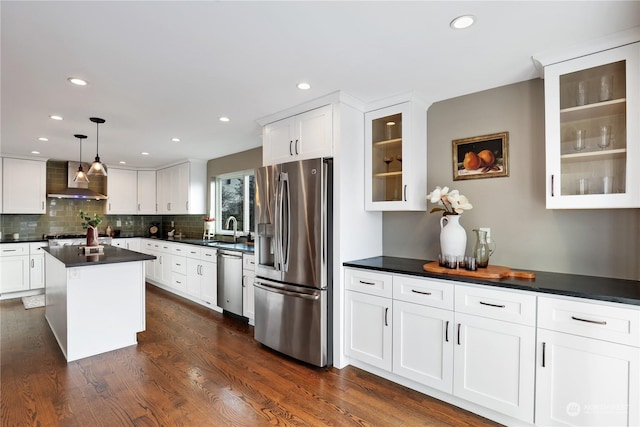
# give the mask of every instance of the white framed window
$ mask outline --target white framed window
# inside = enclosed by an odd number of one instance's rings
[[[224,235],[233,235],[233,221],[229,222],[229,218],[233,216],[237,222],[237,229],[240,234],[244,235],[254,230],[254,206],[255,188],[254,169],[236,172],[218,176],[213,179],[211,183],[211,211],[216,220],[216,233]]]

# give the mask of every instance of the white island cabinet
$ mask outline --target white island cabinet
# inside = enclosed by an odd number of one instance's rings
[[[66,246],[57,248],[44,248],[45,253],[46,289],[46,304],[45,317],[65,357],[68,362],[128,346],[137,344],[137,333],[145,330],[145,292],[144,261],[151,258],[147,255],[111,246],[105,246],[103,254],[86,256],[79,253],[79,246]]]

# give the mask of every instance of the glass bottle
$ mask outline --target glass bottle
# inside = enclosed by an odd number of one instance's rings
[[[489,242],[487,240],[487,233],[485,230],[473,229],[476,234],[477,239],[474,248],[474,255],[476,259],[477,267],[482,268],[486,268],[489,263],[489,257],[494,253],[495,249],[495,244],[493,241]]]

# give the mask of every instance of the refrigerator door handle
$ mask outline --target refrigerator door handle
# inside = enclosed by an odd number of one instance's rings
[[[281,264],[282,260],[280,255],[281,251],[280,230],[282,226],[281,205],[281,188],[280,175],[279,173],[275,179],[275,192],[274,215],[274,232],[273,239],[274,267],[275,270],[280,271],[281,269]]]
[[[290,250],[291,243],[290,240],[291,221],[290,208],[290,197],[289,178],[288,173],[282,173],[282,188],[281,192],[282,202],[282,213],[281,211],[282,218],[281,243],[282,269],[285,273],[289,270]]]
[[[254,283],[254,287],[260,288],[270,292],[273,292],[285,295],[314,301],[319,299],[320,297],[319,293],[315,294],[308,294],[284,290],[279,288],[270,286],[262,282],[256,281]]]

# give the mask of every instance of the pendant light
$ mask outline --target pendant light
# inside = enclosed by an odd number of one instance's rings
[[[98,146],[99,141],[98,136],[99,124],[105,123],[105,119],[95,117],[91,117],[89,121],[96,123],[96,155],[95,159],[90,168],[87,175],[96,175],[107,176],[107,172],[106,167],[100,160]]]
[[[88,183],[89,181],[87,175],[84,171],[82,165],[82,140],[87,138],[87,135],[76,134],[73,136],[79,139],[80,147],[80,153],[79,166],[74,178],[73,182],[83,182]]]

